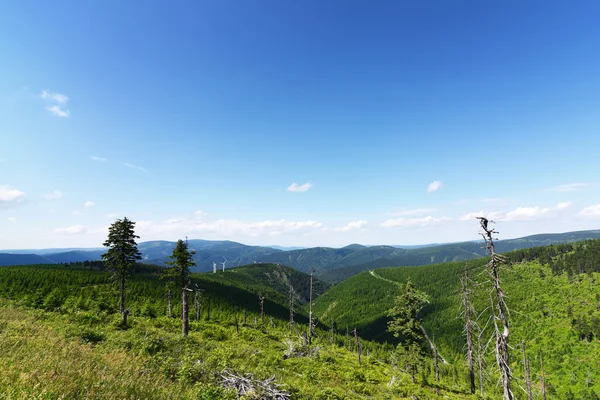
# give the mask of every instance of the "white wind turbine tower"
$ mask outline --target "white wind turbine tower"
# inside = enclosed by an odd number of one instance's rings
[[[213,273],[216,273],[217,267],[217,265],[214,261],[213,263]]]
[[[221,262],[222,266],[222,270],[224,273],[225,269],[225,265],[227,261],[226,257],[224,262]]]

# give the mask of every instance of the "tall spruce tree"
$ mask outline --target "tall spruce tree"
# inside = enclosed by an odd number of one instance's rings
[[[113,271],[116,275],[120,284],[120,310],[123,326],[127,326],[127,317],[129,313],[125,306],[125,302],[126,296],[125,292],[126,284],[126,278],[129,272],[135,265],[136,261],[142,258],[137,246],[136,239],[140,239],[134,232],[135,223],[125,217],[122,219],[117,219],[109,228],[109,232],[107,240],[102,244],[110,249],[101,256],[107,268]]]
[[[189,315],[188,292],[192,291],[189,286],[190,282],[189,276],[191,267],[196,265],[192,257],[195,252],[188,250],[188,243],[180,239],[177,243],[170,258],[172,259],[166,263],[169,267],[166,273],[167,276],[173,277],[176,283],[180,285],[182,292],[182,332],[183,336],[187,336],[189,331]]]

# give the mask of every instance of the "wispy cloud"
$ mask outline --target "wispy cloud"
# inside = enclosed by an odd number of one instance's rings
[[[63,110],[60,106],[56,105],[46,106],[46,110],[50,111],[52,114],[58,117],[69,117],[71,111],[64,109]]]
[[[88,208],[92,207],[96,205],[96,203],[92,201],[87,201],[84,203],[84,207]]]
[[[435,192],[442,188],[443,186],[442,182],[440,181],[433,181],[428,185],[427,190],[428,193]]]
[[[60,93],[43,90],[40,95],[40,97],[44,99],[51,100],[60,104],[66,104],[69,100],[68,96],[65,95]]]
[[[431,216],[424,216],[426,217],[414,218],[406,218],[390,219],[382,223],[380,227],[389,228],[409,228],[437,226],[452,219],[448,217],[444,217],[438,218]]]
[[[529,207],[518,207],[508,212],[498,211],[483,211],[466,213],[459,218],[462,221],[474,220],[477,217],[484,217],[495,221],[518,222],[532,221],[544,218],[553,217],[558,215],[572,206],[572,202],[561,202],[552,207],[531,206]]]
[[[116,213],[110,213],[105,215],[107,216],[106,217],[111,219],[115,219],[120,215]]]
[[[572,183],[570,184],[560,185],[553,188],[549,189],[550,191],[561,192],[572,192],[580,190],[593,185],[590,183]]]
[[[389,214],[389,215],[398,216],[413,216],[418,215],[429,214],[439,210],[432,208],[417,208],[415,209],[403,209]]]
[[[292,192],[304,192],[308,190],[312,187],[312,184],[308,182],[301,185],[295,182],[293,182],[287,189],[287,191]]]
[[[106,162],[107,160],[106,158],[95,156],[90,156],[90,159],[94,161],[101,162]]]
[[[187,233],[201,233],[207,235],[213,235],[221,237],[238,235],[247,237],[274,236],[284,234],[302,234],[320,229],[324,226],[321,222],[309,220],[305,221],[292,221],[284,219],[276,220],[268,220],[256,222],[247,222],[231,219],[222,219],[210,221],[206,220],[189,219],[179,218],[171,218],[161,222],[145,221],[139,221],[136,226],[141,235],[162,236],[169,233],[175,233],[181,235]]]
[[[24,201],[25,193],[8,185],[0,185],[0,207],[5,207],[18,204]]]
[[[125,162],[127,163],[123,163],[124,166],[130,168],[139,170],[145,172],[149,172],[146,169],[140,166],[137,166],[133,164],[129,163]]]
[[[594,218],[600,218],[600,204],[596,204],[583,208],[578,214],[577,212],[577,216],[583,217]]]
[[[465,221],[469,221],[474,220],[478,217],[484,217],[492,221],[496,221],[500,220],[504,217],[504,213],[500,212],[488,212],[481,211],[477,212],[472,212],[464,214],[458,218],[460,219],[458,220]]]
[[[57,228],[53,230],[53,233],[58,234],[63,234],[74,235],[85,234],[87,231],[87,227],[83,225],[73,225],[75,226],[71,226],[63,228]]]
[[[59,199],[63,197],[63,193],[62,192],[58,190],[54,190],[53,192],[43,195],[44,198],[48,200],[55,200]]]
[[[348,223],[347,225],[335,228],[334,230],[340,232],[347,232],[353,230],[358,230],[362,229],[367,225],[367,221],[363,220],[358,220],[360,221],[353,221]]]
[[[63,94],[51,91],[43,90],[40,95],[40,98],[44,99],[50,104],[46,106],[46,110],[50,111],[55,116],[64,118],[70,116],[70,111],[65,108],[68,101],[69,101],[69,97]]]
[[[16,218],[14,217],[8,217],[7,220],[12,223],[15,223],[16,222]]]

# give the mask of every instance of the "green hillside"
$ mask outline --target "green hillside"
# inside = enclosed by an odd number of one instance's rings
[[[504,288],[511,311],[512,328],[510,341],[515,349],[512,368],[522,378],[521,356],[517,347],[522,340],[527,341],[528,351],[533,361],[543,350],[545,355],[546,371],[553,393],[550,398],[570,398],[569,389],[578,398],[584,398],[586,391],[593,390],[600,394],[600,278],[600,240],[579,243],[520,250],[506,254],[507,259],[515,265],[503,273]],[[464,344],[458,297],[459,276],[467,263],[475,279],[483,280],[482,267],[487,259],[414,267],[384,268],[363,272],[335,286],[316,301],[315,308],[318,317],[325,320],[335,319],[338,325],[356,327],[367,337],[379,340],[393,340],[385,331],[385,311],[390,308],[399,289],[398,283],[404,283],[410,278],[418,288],[429,295],[430,303],[422,313],[425,328],[429,335],[435,337],[442,356],[461,363]],[[475,300],[476,309],[483,311],[489,304],[489,293],[480,289]],[[534,377],[539,377],[539,360],[531,362]],[[480,317],[483,325],[488,315],[485,311]],[[488,353],[488,365],[493,366],[492,356]]]
[[[273,379],[293,399],[411,399],[414,394],[423,399],[468,399],[462,379],[449,375],[438,383],[432,383],[431,369],[426,369],[416,384],[397,364],[388,346],[359,339],[362,351],[361,364],[357,360],[355,342],[338,329],[332,338],[327,326],[319,326],[310,346],[304,344],[300,334],[306,331],[306,317],[298,310],[295,329],[290,333],[288,309],[281,304],[280,295],[289,281],[297,283],[299,298],[305,298],[305,290],[301,289],[308,276],[278,265],[252,265],[215,274],[195,274],[192,281],[202,288],[202,312],[198,321],[192,316],[190,335],[182,338],[179,319],[166,317],[165,280],[159,280],[160,267],[139,265],[130,277],[127,294],[130,328],[123,329],[117,307],[117,288],[109,272],[103,271],[100,263],[89,262],[70,265],[40,265],[1,268],[0,273],[0,369],[0,393],[7,398],[65,398],[224,399],[236,399],[236,393],[225,388],[223,374],[252,375],[255,381]],[[265,322],[260,321],[256,290],[265,294]],[[271,398],[256,390],[243,398]],[[242,318],[242,308],[248,311],[246,324]],[[175,303],[175,317],[179,316],[179,304]]]

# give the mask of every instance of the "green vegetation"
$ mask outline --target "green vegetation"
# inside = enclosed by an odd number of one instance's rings
[[[511,367],[517,377],[523,377],[522,358],[519,348],[522,339],[526,342],[535,390],[540,391],[539,377],[540,373],[539,356],[543,352],[548,385],[549,398],[564,399],[572,394],[577,398],[586,398],[600,392],[600,309],[599,272],[600,240],[514,251],[506,254],[508,261],[515,264],[503,273],[503,283],[510,309],[511,331],[510,342],[514,349],[511,358]],[[466,385],[466,368],[463,363],[464,339],[462,335],[464,324],[460,317],[459,277],[467,263],[473,277],[483,280],[482,269],[488,258],[469,261],[416,267],[383,268],[361,273],[334,287],[317,300],[314,307],[318,317],[328,320],[332,318],[340,325],[356,326],[364,337],[393,342],[394,338],[385,334],[386,311],[392,306],[397,287],[410,279],[417,288],[429,296],[430,302],[422,311],[424,327],[430,336],[435,336],[441,354],[453,365],[458,367]],[[481,313],[490,304],[489,290],[479,289],[473,301],[476,309]],[[486,357],[489,367],[486,371],[489,386],[493,387],[496,381],[493,355],[488,353]],[[488,312],[483,312],[478,323],[485,325],[489,316]]]
[[[0,358],[0,368],[11,373],[0,376],[0,392],[11,398],[29,398],[41,395],[46,398],[173,398],[227,399],[236,397],[221,387],[219,374],[227,369],[238,374],[252,374],[261,380],[274,376],[295,399],[314,399],[409,398],[414,394],[422,398],[467,399],[453,377],[438,384],[428,384],[430,369],[426,368],[413,384],[409,374],[401,369],[388,346],[361,340],[362,362],[358,364],[353,340],[347,342],[343,332],[336,332],[332,345],[329,331],[318,329],[310,349],[303,342],[299,334],[306,330],[306,315],[297,315],[297,330],[289,334],[288,310],[279,303],[280,292],[265,289],[269,282],[279,282],[275,287],[287,288],[286,283],[293,279],[301,288],[308,280],[308,276],[279,265],[254,265],[215,274],[191,274],[192,283],[204,289],[202,300],[203,309],[200,321],[191,318],[189,336],[182,337],[178,319],[166,317],[165,282],[159,279],[161,269],[150,266],[137,266],[127,281],[128,306],[131,312],[126,330],[121,323],[118,306],[118,284],[97,263],[88,265],[7,267],[0,270]],[[248,276],[251,288],[265,292],[265,312],[274,320],[254,323],[259,305],[257,293],[235,286],[234,282],[245,281]],[[247,308],[249,318],[245,325],[240,322],[242,308]]]

